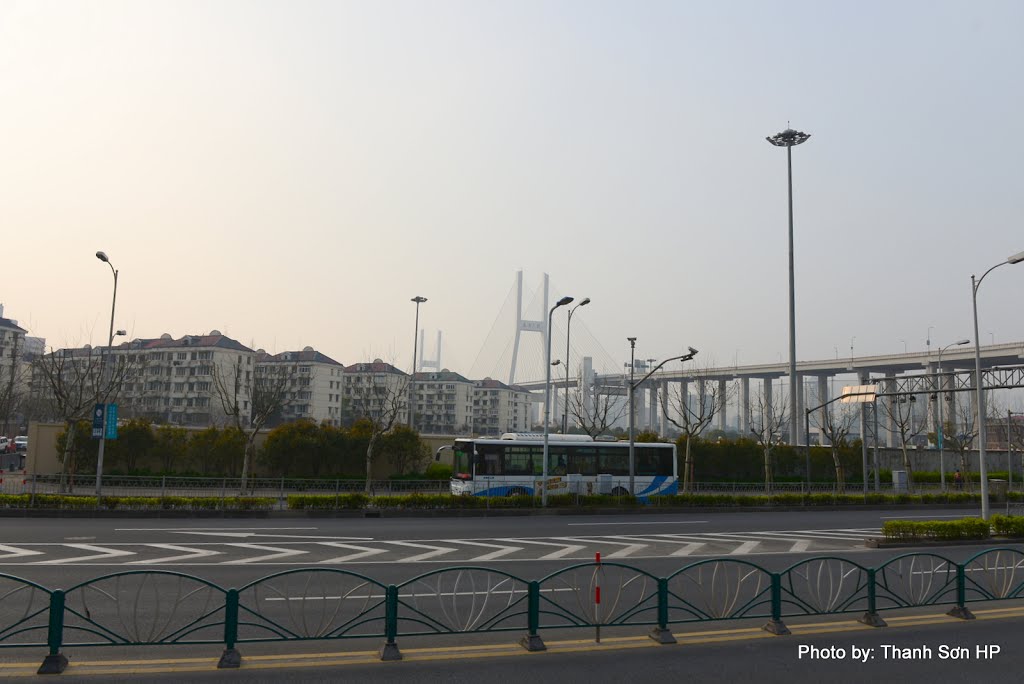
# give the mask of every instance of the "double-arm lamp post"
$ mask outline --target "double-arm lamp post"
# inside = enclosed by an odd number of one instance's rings
[[[568,310],[566,351],[565,362],[566,382],[564,402],[563,422],[562,433],[567,435],[568,431],[568,408],[569,400],[570,344],[571,324],[572,316],[575,310],[592,302],[588,296],[574,307]],[[578,384],[582,379],[578,378]]]
[[[97,391],[102,386],[105,369],[105,355],[110,352],[114,336],[114,319],[116,303],[118,272],[113,266],[104,251],[97,251],[95,256],[110,267],[113,275],[113,293],[108,342],[106,349],[101,354],[99,376],[97,380]],[[103,426],[98,447],[96,477],[96,492],[97,504],[99,504],[102,493],[102,480],[107,417],[106,398],[104,398],[103,419]]]
[[[551,370],[552,366],[551,351],[551,330],[553,313],[557,308],[570,304],[575,299],[569,295],[560,299],[549,311],[546,334],[547,339],[546,352],[546,370],[545,393],[543,429],[542,497],[542,506],[546,506],[548,487],[548,460],[549,448],[551,389]]]
[[[1007,264],[1016,264],[1024,260],[1024,252],[1020,252],[989,268],[980,278],[975,279],[975,275],[971,275],[973,313],[975,337],[975,380],[977,396],[976,404],[979,427],[978,433],[979,439],[979,475],[981,482],[982,516],[984,520],[989,520],[989,493],[986,462],[986,442],[987,438],[986,423],[986,411],[982,381],[977,304],[977,293],[984,278],[994,269]]]
[[[628,396],[629,412],[629,491],[630,495],[635,495],[635,418],[634,401],[636,388],[640,386],[657,371],[666,364],[673,361],[689,361],[699,352],[692,347],[687,348],[689,353],[666,359],[653,368],[637,382],[633,381],[634,373],[635,337],[628,337],[631,348],[630,379]]]

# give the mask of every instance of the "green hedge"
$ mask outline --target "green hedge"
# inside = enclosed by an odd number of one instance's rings
[[[97,506],[96,496],[83,496],[40,494],[33,495],[29,494],[0,494],[0,508],[15,509],[40,509],[85,510],[101,508],[112,510],[236,510],[240,511],[271,510],[277,503],[276,498],[260,497],[228,497],[223,499],[215,497],[182,497],[176,496],[154,497],[130,496],[102,496],[101,506]]]
[[[991,533],[989,523],[980,518],[966,518],[961,520],[949,521],[916,521],[894,520],[886,521],[883,525],[883,535],[887,540],[898,541],[911,541],[934,540],[948,541],[957,540],[981,540],[989,538]]]

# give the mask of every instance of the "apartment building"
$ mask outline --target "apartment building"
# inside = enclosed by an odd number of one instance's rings
[[[472,405],[473,413],[472,432],[479,435],[500,435],[506,432],[525,432],[531,429],[530,421],[531,407],[536,399],[527,389],[514,385],[508,385],[490,378],[474,382],[473,400]]]
[[[445,435],[468,434],[472,431],[474,382],[447,369],[437,372],[416,372],[413,389],[416,410],[414,415],[415,427],[420,433]]]
[[[408,423],[407,408],[410,375],[379,359],[370,362],[353,364],[344,368],[342,376],[342,403],[341,412],[343,425],[349,425],[363,417],[396,425]]]
[[[304,419],[334,426],[341,426],[343,365],[309,346],[300,351],[291,351],[270,355],[262,350],[257,350],[256,373],[288,374],[288,385],[286,403],[280,414],[269,422],[270,426],[293,420]]]
[[[124,359],[127,369],[119,398],[121,417],[144,417],[156,422],[193,426],[226,425],[233,423],[232,413],[236,401],[244,424],[249,420],[256,351],[214,330],[205,335],[186,335],[177,339],[166,333],[155,339],[136,339],[113,348],[110,359]]]

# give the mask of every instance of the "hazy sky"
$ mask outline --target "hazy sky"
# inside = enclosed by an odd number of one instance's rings
[[[5,259],[0,278],[5,313],[54,346],[106,342],[112,275],[92,254],[104,249],[120,271],[116,324],[135,338],[203,333],[215,328],[249,345],[277,352],[311,345],[347,365],[378,356],[408,369],[412,355],[415,294],[429,297],[419,316],[431,348],[438,328],[444,331],[443,365],[468,374],[494,326],[520,268],[532,289],[550,272],[553,294],[594,300],[574,317],[615,360],[628,359],[627,336],[637,336],[637,357],[663,358],[697,346],[706,361],[747,364],[788,358],[786,154],[763,139],[791,125],[814,136],[794,151],[798,358],[826,357],[871,354],[923,349],[930,325],[933,348],[972,334],[970,277],[1024,249],[1023,2],[628,2],[564,1],[158,2],[0,2],[0,215]],[[978,296],[982,343],[1024,341],[1024,265],[1003,267],[987,277]]]

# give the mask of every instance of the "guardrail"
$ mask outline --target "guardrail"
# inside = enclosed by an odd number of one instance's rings
[[[972,619],[967,603],[1021,598],[1024,593],[1024,551],[1007,548],[987,549],[959,563],[935,553],[909,553],[870,568],[836,556],[811,557],[775,573],[748,561],[729,558],[709,559],[689,564],[662,578],[626,564],[597,562],[570,566],[534,581],[485,567],[453,567],[432,571],[399,584],[385,584],[355,572],[333,568],[294,569],[266,576],[238,588],[227,589],[199,577],[171,571],[131,570],[95,577],[63,590],[51,589],[26,579],[0,573],[0,648],[47,648],[39,674],[61,673],[68,663],[61,649],[109,646],[224,645],[219,668],[239,667],[241,644],[352,639],[379,639],[381,660],[401,659],[398,638],[408,636],[511,632],[521,633],[520,644],[529,651],[545,650],[541,632],[555,629],[586,628],[617,627],[651,626],[650,637],[663,645],[676,642],[669,628],[674,624],[756,618],[766,620],[764,629],[776,635],[789,634],[783,618],[860,612],[859,622],[876,627],[886,626],[878,611],[934,605],[951,605],[949,616]]]

